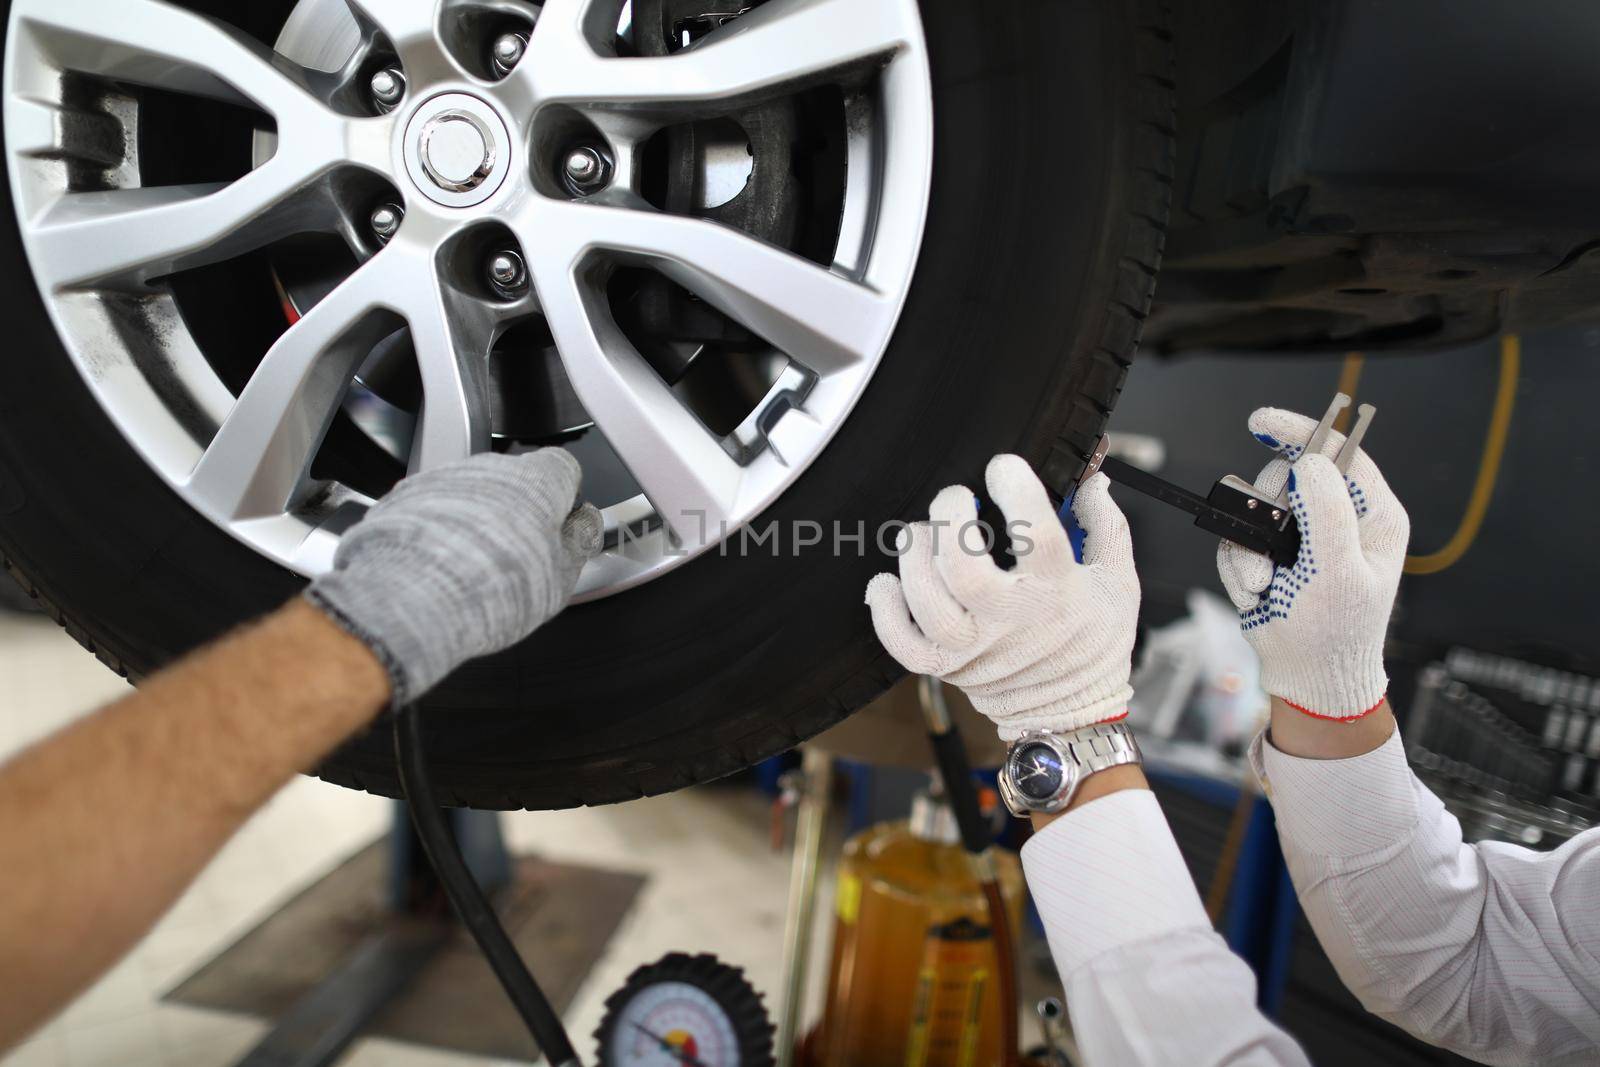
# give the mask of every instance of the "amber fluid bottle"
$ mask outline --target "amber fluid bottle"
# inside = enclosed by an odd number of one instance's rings
[[[1001,1067],[1000,998],[993,941],[985,898],[961,846],[953,813],[941,800],[922,794],[915,800],[910,820],[881,824],[863,831],[846,844],[839,872],[828,1000],[815,1049],[815,1067]],[[1018,929],[1023,897],[1021,868],[1017,858],[1009,852],[995,856],[1014,931]]]

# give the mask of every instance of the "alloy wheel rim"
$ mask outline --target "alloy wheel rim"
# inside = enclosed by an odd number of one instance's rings
[[[395,60],[405,95],[380,114],[350,114],[345,86],[371,81],[365,71],[303,68],[225,26],[160,0],[13,0],[5,66],[6,152],[28,261],[65,347],[102,407],[141,455],[189,504],[253,549],[307,576],[330,567],[338,537],[372,502],[357,489],[311,477],[312,462],[363,361],[384,336],[408,330],[423,394],[407,467],[429,470],[493,447],[486,356],[506,329],[530,315],[543,316],[577,399],[642,492],[607,506],[608,548],[582,575],[580,597],[601,597],[665,574],[755,519],[807,469],[845,422],[882,359],[910,287],[925,224],[932,165],[931,83],[916,0],[769,0],[671,56],[608,55],[617,0],[550,0],[536,10],[521,56],[506,74],[470,70],[447,37],[467,0],[349,0],[364,43],[380,42]],[[846,84],[854,107],[842,216],[832,264],[817,263],[718,222],[660,209],[643,196],[639,160],[648,138],[670,123],[720,115],[821,82]],[[191,338],[163,283],[167,277],[311,231],[339,234],[357,260],[353,271],[287,328],[238,392],[229,389]],[[623,266],[655,271],[778,351],[787,362],[731,441],[708,428],[640,354],[605,303],[606,281]],[[227,184],[142,186],[138,162],[105,150],[105,114],[84,115],[72,101],[79,81],[200,95],[262,112],[274,126],[259,166]],[[480,236],[492,228],[516,243],[495,255],[496,271],[524,267],[521,286],[482,285]],[[583,187],[564,133],[576,119],[596,136],[605,158],[582,164]],[[351,182],[386,185],[399,203],[350,203]],[[85,186],[72,161],[99,152],[102,176]],[[381,240],[361,229],[388,207],[401,216]],[[517,49],[493,40],[496,64]]]

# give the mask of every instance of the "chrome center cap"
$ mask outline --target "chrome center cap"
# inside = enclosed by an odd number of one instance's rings
[[[499,190],[511,168],[512,140],[505,123],[487,102],[466,93],[446,93],[429,99],[419,106],[407,124],[404,147],[408,173],[421,192],[435,202],[448,207],[465,208],[483,203]]]
[[[423,167],[435,184],[449,192],[461,192],[476,188],[491,175],[497,155],[497,146],[490,131],[476,117],[464,111],[452,110],[429,121],[423,130],[420,142],[420,154]]]

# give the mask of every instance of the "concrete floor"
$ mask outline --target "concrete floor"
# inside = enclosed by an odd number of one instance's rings
[[[387,801],[301,777],[245,827],[145,941],[117,968],[20,1049],[0,1060],[2,1067],[217,1067],[231,1063],[265,1031],[263,1022],[160,1003],[162,994],[314,881],[386,831],[392,810]],[[789,860],[769,849],[760,797],[723,790],[694,790],[617,807],[556,813],[520,813],[504,817],[510,847],[564,861],[647,873],[649,879],[634,910],[567,1013],[568,1026],[581,1054],[589,1058],[604,999],[636,967],[672,950],[710,951],[744,967],[771,1005],[779,988],[782,926]],[[125,691],[125,685],[46,619],[0,612],[0,760]],[[353,1067],[479,1067],[492,1061],[366,1039],[342,1061]],[[826,923],[819,923],[819,951],[825,949]]]

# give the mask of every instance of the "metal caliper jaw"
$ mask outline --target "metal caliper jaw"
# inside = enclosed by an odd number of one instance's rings
[[[1275,497],[1267,496],[1240,475],[1226,475],[1215,484],[1207,497],[1202,497],[1109,454],[1112,439],[1105,434],[1096,445],[1077,484],[1102,471],[1112,480],[1194,516],[1195,525],[1246,549],[1265,555],[1281,566],[1292,566],[1299,553],[1301,535],[1288,504],[1287,486]],[[1362,404],[1358,410],[1357,422],[1333,458],[1336,468],[1346,476],[1377,411],[1373,405]],[[1323,454],[1334,421],[1352,402],[1348,395],[1337,393],[1295,463],[1308,454]]]

